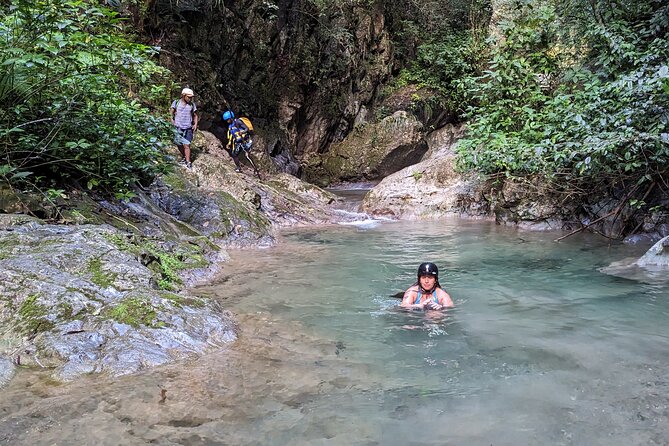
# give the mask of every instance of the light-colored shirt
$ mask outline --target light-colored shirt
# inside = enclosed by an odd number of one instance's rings
[[[192,102],[188,103],[180,99],[173,101],[171,109],[172,108],[176,110],[174,118],[175,126],[180,129],[187,129],[192,127],[193,123],[193,114],[198,110],[193,100],[190,101]]]

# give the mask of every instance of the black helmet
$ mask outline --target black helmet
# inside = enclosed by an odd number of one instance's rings
[[[430,262],[427,262],[422,264],[418,267],[417,276],[418,280],[422,276],[434,276],[438,281],[438,269],[435,264]]]

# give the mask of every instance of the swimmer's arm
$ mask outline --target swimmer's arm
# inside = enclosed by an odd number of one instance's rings
[[[409,309],[423,309],[425,304],[426,303],[422,303],[414,304],[415,299],[418,291],[409,289],[405,293],[402,301],[400,305],[401,307]]]
[[[440,289],[438,293],[439,295],[439,299],[440,305],[444,308],[450,308],[454,307],[454,304],[449,294],[442,289]]]

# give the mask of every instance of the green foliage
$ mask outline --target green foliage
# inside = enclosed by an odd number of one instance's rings
[[[422,120],[429,123],[434,118],[443,119],[445,110],[450,119],[459,119],[465,111],[468,98],[460,79],[476,77],[480,72],[487,53],[484,39],[491,11],[489,0],[428,0],[420,2],[400,0],[385,4],[385,14],[397,59],[401,68],[391,85],[384,93],[390,94],[407,86],[420,89],[420,97],[413,99],[409,109]]]
[[[667,93],[669,49],[669,7],[658,1],[646,0],[623,6],[605,1],[561,1],[534,3],[514,2],[514,21],[503,24],[501,40],[496,41],[489,68],[482,77],[468,79],[467,86],[475,106],[468,111],[471,119],[467,138],[458,144],[459,166],[485,173],[518,176],[537,174],[549,179],[558,179],[564,191],[590,194],[597,189],[620,185],[632,186],[655,182],[661,183],[668,172],[669,150],[669,97]]]
[[[408,85],[414,85],[421,89],[431,90],[435,93],[424,97],[415,97],[413,101],[415,107],[429,107],[435,109],[446,109],[457,115],[464,113],[463,105],[468,101],[465,95],[466,91],[462,86],[461,79],[470,78],[480,71],[481,57],[485,52],[483,43],[475,37],[474,31],[469,30],[456,32],[451,31],[440,36],[430,38],[418,46],[416,56],[400,73],[394,84],[395,89]]]
[[[53,187],[74,182],[86,187],[121,193],[128,190],[134,182],[154,175],[164,169],[162,146],[170,137],[169,124],[150,115],[150,106],[167,103],[166,90],[168,72],[151,61],[154,52],[151,48],[133,43],[123,34],[123,22],[118,15],[93,0],[13,0],[8,6],[0,7],[4,17],[0,20],[0,100],[8,106],[0,108],[0,150],[4,151],[0,174],[3,180],[11,184]]]
[[[388,27],[393,37],[394,45],[400,59],[413,60],[415,55],[416,48],[423,43],[438,42],[445,36],[459,33],[466,30],[470,30],[477,40],[483,36],[487,27],[491,12],[491,0],[425,0],[421,1],[409,0],[396,0],[392,2],[384,2],[386,19],[388,23]]]

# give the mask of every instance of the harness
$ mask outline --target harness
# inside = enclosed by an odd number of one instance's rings
[[[422,294],[420,289],[419,288],[417,295],[414,305],[419,304],[421,299]],[[439,304],[436,291],[437,290],[436,286],[432,294],[434,302],[437,304]]]
[[[228,142],[236,142],[238,143],[250,138],[249,131],[248,127],[239,119],[237,117],[228,127]]]

